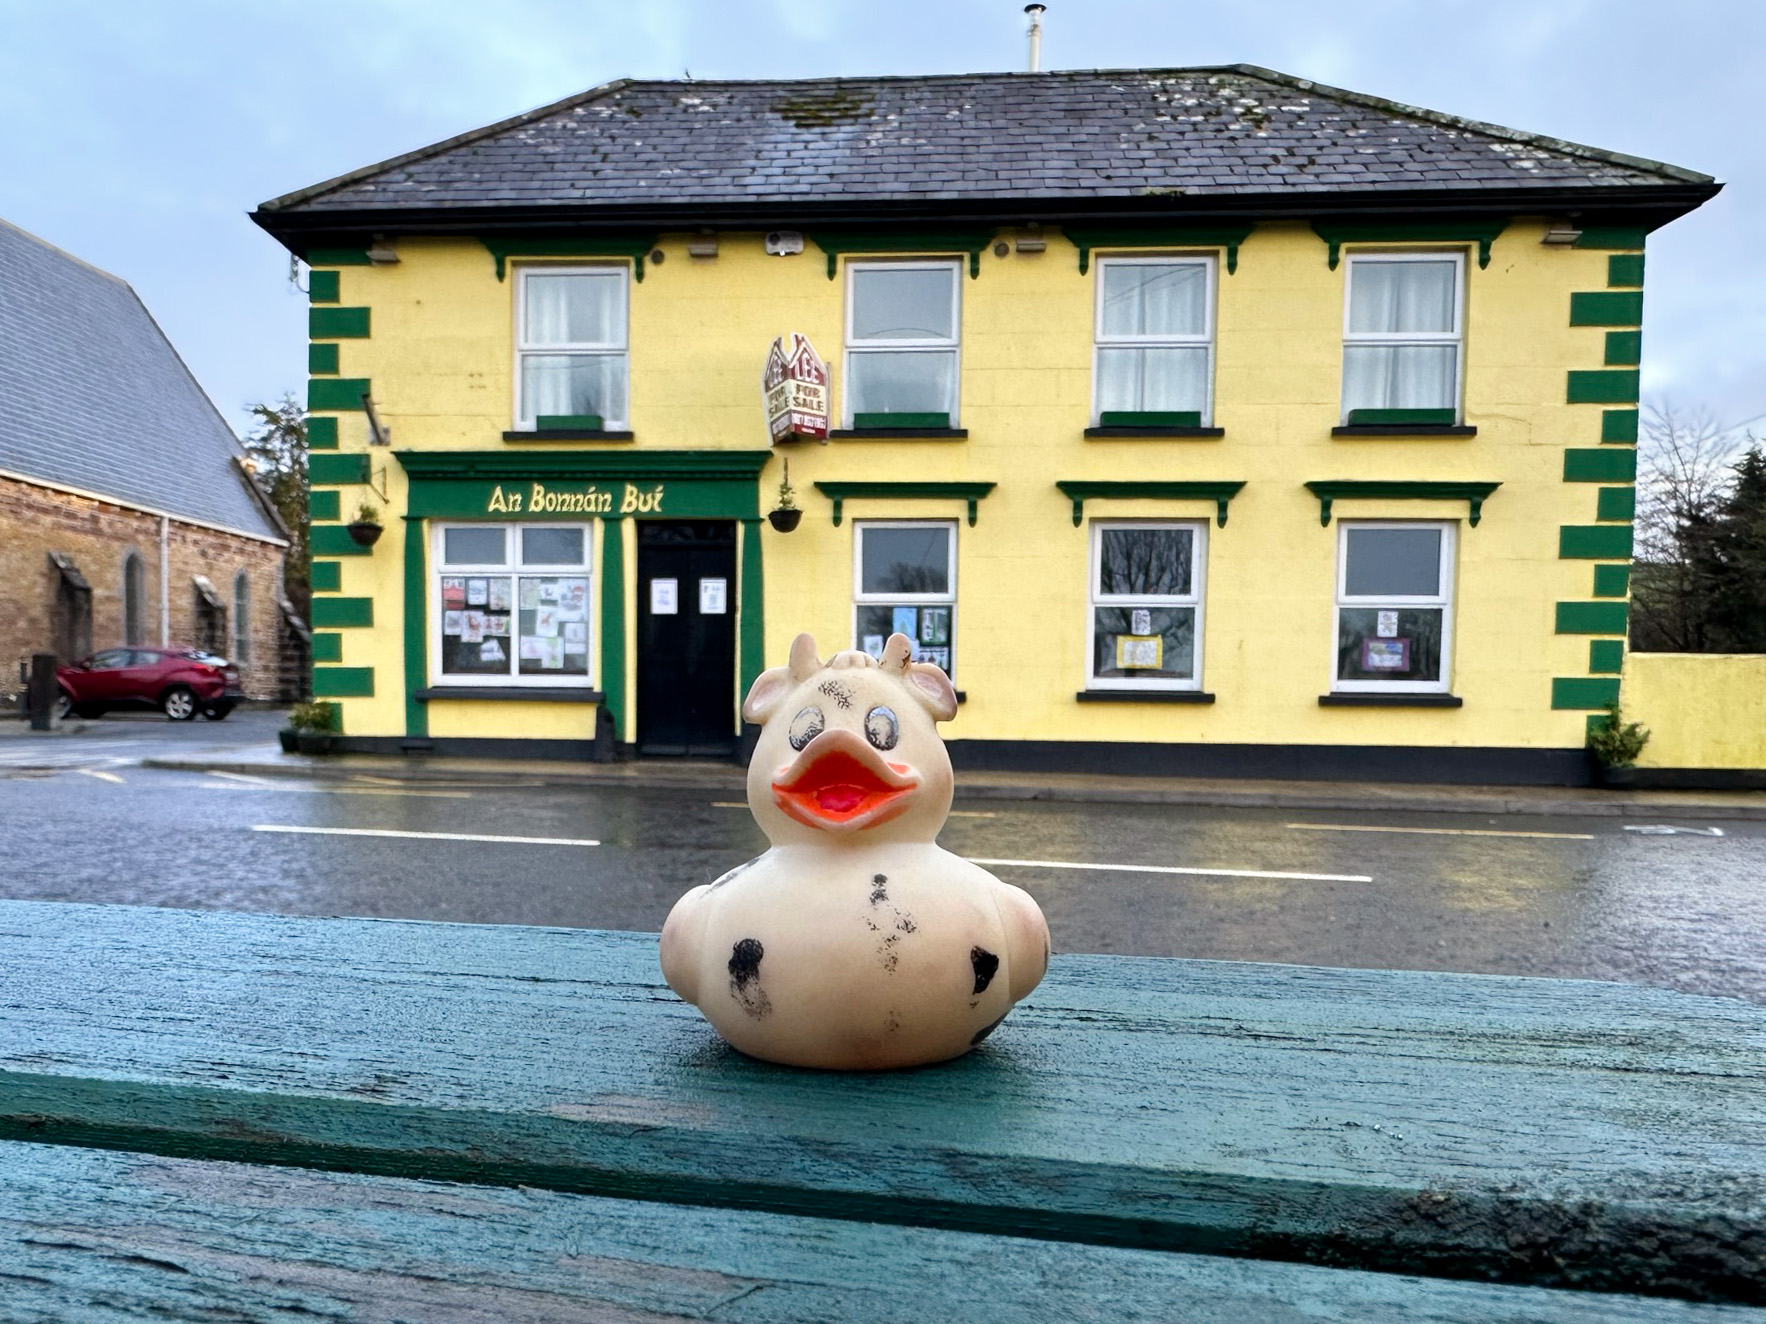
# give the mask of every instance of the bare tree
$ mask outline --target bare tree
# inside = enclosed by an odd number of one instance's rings
[[[298,399],[291,392],[275,402],[261,402],[248,406],[254,422],[243,440],[254,479],[277,510],[292,541],[285,562],[285,592],[296,608],[304,614],[309,600],[308,502],[306,413]]]
[[[1736,478],[1731,464],[1740,446],[1735,430],[1704,408],[1688,411],[1666,404],[1645,407],[1639,449],[1630,646],[1641,651],[1707,652],[1713,596],[1719,586],[1711,581],[1709,548],[1718,514]]]

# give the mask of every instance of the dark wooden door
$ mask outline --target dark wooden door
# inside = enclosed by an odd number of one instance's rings
[[[734,753],[736,736],[735,655],[735,525],[726,521],[638,521],[637,717],[639,753],[651,755],[726,757]]]

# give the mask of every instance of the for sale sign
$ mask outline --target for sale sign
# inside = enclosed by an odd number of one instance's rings
[[[807,339],[798,332],[774,341],[768,353],[762,382],[770,433],[774,443],[803,439],[827,440],[829,413],[829,380],[826,366]]]

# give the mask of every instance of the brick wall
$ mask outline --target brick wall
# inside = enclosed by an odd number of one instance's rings
[[[161,643],[159,518],[100,501],[0,477],[0,693],[17,689],[19,662],[39,650],[55,651],[56,607],[62,576],[49,557],[52,551],[72,562],[90,586],[91,647],[95,650],[125,643],[124,575],[126,558],[132,553],[142,558],[142,618],[139,642],[150,646]],[[254,540],[171,520],[169,527],[169,643],[178,647],[204,644],[194,575],[209,579],[227,610],[226,633],[219,651],[238,662],[233,616],[236,579],[243,572],[249,584],[249,622],[241,678],[248,697],[272,699],[299,688],[300,678],[280,675],[284,625],[281,611],[283,548]]]

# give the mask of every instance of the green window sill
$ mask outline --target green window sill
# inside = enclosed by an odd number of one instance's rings
[[[634,440],[634,432],[627,430],[555,429],[536,429],[524,431],[518,430],[505,431],[502,435],[504,442],[522,442],[533,443],[586,441],[609,442],[630,442]]]
[[[969,430],[963,428],[903,427],[865,427],[848,429],[830,429],[829,436],[831,440],[883,440],[898,439],[953,440],[967,439]]]
[[[1350,424],[1332,428],[1332,437],[1469,437],[1478,435],[1476,426],[1452,424]]]
[[[1392,693],[1357,692],[1353,693],[1331,693],[1319,696],[1318,706],[1374,707],[1458,708],[1463,706],[1463,699],[1451,694],[1435,692],[1398,692]]]
[[[1085,429],[1084,436],[1089,439],[1130,438],[1168,438],[1173,439],[1196,438],[1220,438],[1226,434],[1223,427],[1143,425],[1101,425]]]

